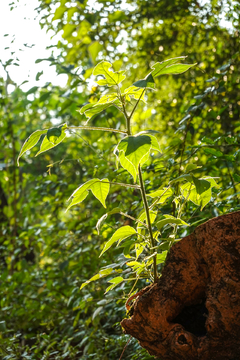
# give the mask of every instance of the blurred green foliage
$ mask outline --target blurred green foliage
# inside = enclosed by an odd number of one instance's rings
[[[203,166],[195,171],[196,176],[215,176],[220,187],[214,190],[211,201],[202,211],[191,202],[182,217],[192,225],[182,231],[181,236],[186,236],[199,224],[212,217],[239,209],[240,175],[240,118],[239,24],[240,7],[237,1],[167,1],[147,0],[124,1],[50,0],[40,0],[38,10],[43,28],[62,33],[62,40],[56,45],[61,52],[59,56],[52,55],[48,60],[57,66],[57,72],[68,74],[68,85],[63,89],[50,83],[42,88],[35,87],[26,92],[17,87],[9,92],[10,79],[5,76],[0,79],[0,210],[1,282],[0,354],[2,359],[118,359],[129,337],[122,334],[119,323],[125,315],[124,303],[132,289],[124,283],[105,295],[106,279],[92,283],[80,291],[80,286],[102,267],[110,265],[123,268],[126,277],[125,259],[120,250],[109,251],[99,259],[99,255],[110,235],[120,226],[126,224],[126,219],[118,214],[109,216],[99,237],[95,226],[98,220],[105,212],[99,201],[90,195],[87,201],[65,213],[68,198],[79,185],[94,177],[102,178],[109,177],[113,181],[121,182],[127,178],[123,169],[116,170],[111,153],[119,140],[118,135],[87,131],[69,134],[61,145],[35,158],[26,154],[17,168],[17,156],[25,139],[35,130],[65,123],[74,126],[82,125],[87,118],[77,112],[86,103],[99,101],[100,88],[92,83],[91,73],[96,63],[103,59],[112,62],[115,70],[126,69],[129,85],[145,76],[153,63],[172,57],[188,55],[188,62],[199,64],[180,77],[166,76],[159,79],[158,90],[148,94],[148,105],[142,104],[132,120],[134,133],[151,128],[161,132],[157,135],[163,154],[158,158],[152,157],[144,169],[144,178],[149,192],[165,186],[191,164]],[[132,217],[141,207],[138,192],[116,186],[107,199],[110,209],[120,206]],[[120,127],[124,120],[112,106],[90,120],[92,125]],[[152,359],[132,338],[122,359]],[[164,214],[173,214],[174,208],[171,199],[159,209]],[[138,289],[146,285],[139,282]],[[8,72],[8,64],[3,65]]]

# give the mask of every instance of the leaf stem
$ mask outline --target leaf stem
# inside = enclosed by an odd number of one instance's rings
[[[84,126],[69,126],[65,129],[72,130],[97,130],[111,132],[119,133],[127,135],[127,131],[124,131],[111,128],[100,127]]]
[[[137,107],[141,99],[141,98],[143,95],[146,89],[147,88],[144,88],[141,94],[134,107],[129,117],[128,118],[130,124],[130,121],[135,111],[135,110]]]
[[[110,182],[100,181],[103,183],[108,183],[112,185],[116,185],[126,187],[134,188],[135,189],[139,189],[140,191],[140,187],[139,185],[135,185],[123,183],[114,182],[108,181]]]
[[[126,217],[134,221],[135,222],[139,223],[145,227],[148,228],[146,224],[139,220],[123,212],[120,212],[121,215]]]
[[[139,179],[141,190],[142,198],[146,215],[149,233],[150,235],[151,245],[153,249],[155,245],[155,244],[153,235],[151,222],[149,209],[147,200],[146,195],[144,184],[143,180],[142,175],[140,164],[139,163],[138,170]],[[158,281],[157,280],[157,272],[156,253],[153,258],[153,262],[154,278],[154,282]]]

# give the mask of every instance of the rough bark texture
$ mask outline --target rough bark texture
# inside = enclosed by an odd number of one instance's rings
[[[151,354],[163,360],[240,360],[240,212],[235,212],[212,219],[196,228],[193,234],[184,238],[173,246],[168,255],[166,263],[159,281],[151,286],[143,295],[138,297],[131,309],[132,315],[130,319],[124,319],[121,324],[126,334],[130,334],[139,340],[140,344]]]

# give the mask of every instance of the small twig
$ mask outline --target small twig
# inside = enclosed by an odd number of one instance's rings
[[[126,349],[126,348],[130,342],[132,338],[132,335],[127,342],[123,350],[119,359],[120,360],[121,360],[124,353]]]

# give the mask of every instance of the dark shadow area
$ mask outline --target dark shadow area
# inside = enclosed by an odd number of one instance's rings
[[[196,305],[186,306],[176,318],[172,320],[172,322],[177,323],[181,325],[185,328],[185,330],[191,333],[196,336],[205,336],[207,333],[205,326],[205,323],[208,315],[208,311],[205,305],[205,299],[203,299],[201,303]]]

